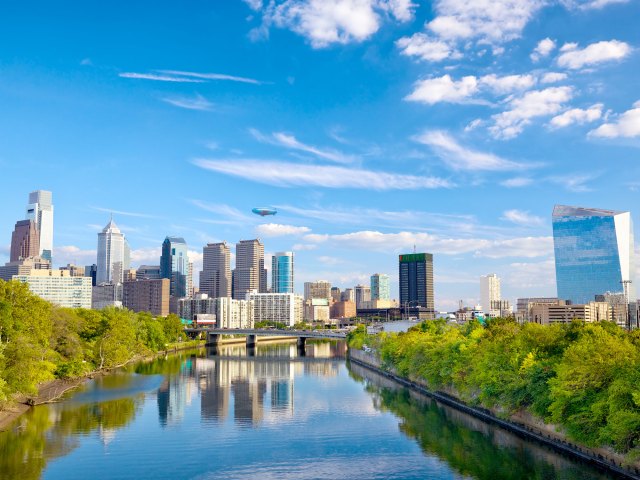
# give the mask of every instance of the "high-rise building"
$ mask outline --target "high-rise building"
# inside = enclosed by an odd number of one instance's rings
[[[203,269],[200,273],[199,291],[206,294],[212,298],[231,297],[232,291],[232,287],[230,263],[230,249],[225,241],[221,243],[210,243],[203,247]]]
[[[341,301],[341,291],[339,287],[332,287],[330,291],[331,295],[331,303],[335,303]]]
[[[0,266],[0,279],[7,281],[11,281],[14,275],[19,275],[23,276],[30,275],[33,270],[51,270],[51,263],[47,260],[40,257],[28,257],[20,260],[6,263],[4,266]]]
[[[10,252],[10,261],[13,262],[18,261],[21,259],[39,256],[40,252],[39,243],[39,233],[36,224],[33,220],[21,220],[16,223],[12,236]]]
[[[92,279],[92,286],[96,286],[97,272],[97,264],[93,264],[91,265],[85,266],[85,271],[84,276],[89,277]]]
[[[173,237],[167,236],[164,241],[162,247],[162,254],[160,260],[160,271],[161,277],[170,280],[170,296],[177,298],[188,297],[188,289],[190,283],[188,279],[189,271],[188,247],[185,241],[182,237]]]
[[[242,240],[236,244],[236,267],[233,272],[233,299],[245,299],[247,294],[255,290],[261,293],[267,293],[267,272],[264,266],[264,246],[259,239]]]
[[[26,208],[26,219],[31,220],[35,223],[39,234],[39,256],[50,261],[52,260],[53,240],[53,218],[54,208],[52,204],[52,194],[50,191],[39,190],[29,193],[29,203]]]
[[[136,271],[136,279],[161,279],[160,267],[159,265],[140,265]]]
[[[97,265],[96,276],[96,284],[110,283],[117,284],[123,281],[124,270],[129,269],[129,248],[124,236],[111,217],[110,221],[98,235]]]
[[[294,293],[294,252],[278,252],[273,255],[272,260],[272,280],[271,293]]]
[[[480,300],[484,313],[490,314],[492,302],[501,300],[501,282],[499,277],[494,273],[493,273],[480,277]]]
[[[371,301],[371,289],[369,286],[361,285],[356,285],[354,288],[356,308],[364,308],[367,303]]]
[[[371,276],[370,282],[371,296],[371,300],[390,300],[390,289],[389,276],[386,274],[382,274],[376,273]]]
[[[124,282],[122,286],[122,303],[124,307],[136,312],[149,312],[156,316],[166,316],[169,314],[170,288],[170,280],[166,278],[152,280],[151,279],[130,281]]]
[[[354,303],[355,305],[355,293],[353,288],[346,288],[341,294],[341,301],[349,301]]]
[[[636,299],[634,286],[631,282],[635,276],[633,227],[630,213],[618,211],[556,205],[552,216],[557,290],[559,298],[569,300],[575,304],[586,304],[593,301],[594,297],[608,292],[622,292],[630,302]]]
[[[401,307],[407,308],[416,307],[425,307],[428,313],[435,315],[434,303],[433,266],[433,255],[428,253],[413,253],[411,254],[404,254],[399,256],[399,294]]]
[[[331,299],[331,283],[327,281],[323,280],[319,280],[314,282],[304,282],[304,300],[319,299],[327,299],[329,302]]]

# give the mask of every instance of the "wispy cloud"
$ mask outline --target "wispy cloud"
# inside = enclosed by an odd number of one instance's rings
[[[143,218],[162,218],[155,215],[147,214],[136,212],[118,210],[101,207],[95,206],[90,206],[90,208],[97,211],[104,212],[117,215],[121,215],[125,216]]]
[[[559,185],[572,192],[579,193],[589,192],[593,190],[587,183],[598,177],[600,174],[568,174],[566,175],[561,175],[549,177],[550,181]]]
[[[223,218],[221,219],[211,219],[205,220],[205,223],[215,223],[238,224],[245,224],[249,221],[254,221],[253,217],[245,213],[234,207],[225,204],[217,203],[210,203],[200,200],[192,199],[188,201],[199,208],[208,212],[213,213]]]
[[[207,99],[200,95],[195,96],[197,97],[168,97],[162,98],[162,101],[181,108],[193,110],[207,111],[211,111],[213,108],[213,103],[209,102]]]
[[[502,219],[521,226],[530,227],[540,226],[540,225],[544,224],[544,220],[540,216],[531,215],[528,211],[524,211],[516,209],[512,209],[504,212],[502,218]]]
[[[203,80],[216,80],[229,81],[253,84],[259,85],[264,83],[256,79],[225,74],[215,73],[202,73],[186,71],[170,70],[158,70],[158,72],[174,76],[187,77]]]
[[[337,163],[346,164],[354,163],[357,159],[357,157],[332,149],[323,149],[300,142],[295,136],[282,132],[275,132],[270,135],[266,135],[254,128],[248,130],[258,141],[291,149],[310,153],[320,158]]]
[[[193,78],[179,77],[168,75],[163,75],[151,73],[143,73],[127,72],[119,73],[119,77],[125,78],[140,79],[156,81],[170,82],[183,83],[204,83],[204,80],[197,79]]]
[[[517,188],[527,186],[533,184],[533,179],[528,177],[516,177],[507,179],[499,183],[508,188]]]
[[[139,79],[157,81],[183,83],[205,83],[214,80],[239,82],[259,85],[264,83],[256,79],[217,73],[203,73],[174,70],[154,70],[151,72],[142,73],[138,72],[124,72],[119,74],[120,77],[125,78]]]
[[[484,170],[497,171],[516,170],[531,167],[526,165],[502,158],[493,154],[476,151],[462,146],[451,136],[446,132],[439,130],[431,130],[414,137],[415,141],[431,147],[438,156],[451,168],[455,170],[462,170],[477,171]]]
[[[439,177],[409,175],[334,166],[309,165],[267,160],[247,159],[197,159],[192,162],[201,168],[257,182],[281,187],[312,186],[330,188],[357,188],[375,190],[408,190],[442,188],[448,188],[453,186],[450,181]]]
[[[357,231],[352,233],[338,234],[308,234],[303,237],[307,243],[328,244],[335,248],[353,248],[362,250],[390,252],[409,251],[415,246],[421,250],[446,255],[472,254],[476,257],[497,258],[517,257],[530,258],[549,256],[553,251],[553,237],[521,237],[498,239],[474,238],[457,238],[405,231],[393,233],[384,233],[377,231]]]

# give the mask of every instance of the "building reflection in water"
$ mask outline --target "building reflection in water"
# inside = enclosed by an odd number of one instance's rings
[[[196,393],[200,394],[201,421],[223,423],[232,409],[234,421],[240,426],[255,426],[264,421],[284,420],[294,416],[294,380],[296,375],[337,376],[340,363],[331,359],[344,358],[345,344],[331,343],[308,343],[304,357],[299,357],[296,344],[259,345],[253,356],[249,356],[245,345],[231,345],[209,350],[202,356],[193,356],[182,363],[179,373],[168,375],[157,392],[160,425],[170,426],[181,422]]]

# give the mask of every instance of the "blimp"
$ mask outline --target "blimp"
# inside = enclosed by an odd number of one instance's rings
[[[254,214],[262,216],[262,217],[270,215],[276,215],[278,211],[274,208],[262,207],[257,207],[252,209],[252,211]]]

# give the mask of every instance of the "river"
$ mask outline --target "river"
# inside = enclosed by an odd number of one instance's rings
[[[299,356],[295,344],[260,344],[251,357],[243,346],[224,346],[216,351],[203,349],[182,353],[124,368],[113,374],[89,381],[60,403],[36,407],[18,419],[8,431],[0,433],[0,478],[4,480],[57,479],[240,479],[311,479],[334,478],[365,479],[602,479],[610,477],[534,443],[528,442],[390,382],[367,369],[344,362],[345,343],[308,343],[305,356]]]

